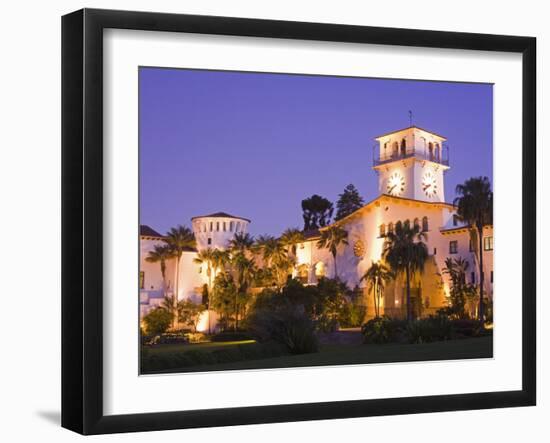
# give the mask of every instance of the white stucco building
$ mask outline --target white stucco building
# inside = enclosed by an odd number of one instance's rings
[[[428,250],[430,255],[423,274],[414,279],[411,293],[424,316],[446,305],[449,292],[449,280],[442,272],[446,257],[463,258],[469,262],[468,281],[474,283],[480,282],[475,248],[470,245],[469,229],[457,220],[455,207],[445,199],[445,173],[450,167],[444,148],[445,137],[415,126],[406,128],[377,137],[378,146],[373,159],[373,170],[378,176],[379,196],[343,219],[334,223],[347,231],[349,245],[341,247],[336,258],[338,275],[351,288],[364,286],[360,279],[373,262],[381,259],[385,235],[399,223],[417,224],[426,234]],[[197,242],[197,250],[186,251],[180,265],[179,298],[199,299],[202,286],[207,282],[206,273],[193,260],[198,251],[207,248],[225,248],[236,232],[247,232],[250,220],[224,213],[216,213],[192,218],[192,226]],[[328,250],[316,247],[321,231],[304,232],[305,241],[297,246],[297,261],[293,274],[305,283],[314,284],[320,276],[334,277],[335,272],[334,260]],[[143,225],[141,233],[140,290],[142,314],[157,305],[162,296],[162,279],[159,266],[145,261],[148,251],[163,240],[161,235]],[[385,289],[380,312],[389,315],[402,316],[405,293],[403,281],[399,277]],[[491,298],[493,293],[493,227],[486,226],[483,239],[484,281],[485,293]],[[168,292],[172,291],[175,267],[171,259],[167,272],[171,279],[168,284]],[[372,315],[372,304],[367,296],[368,315]]]

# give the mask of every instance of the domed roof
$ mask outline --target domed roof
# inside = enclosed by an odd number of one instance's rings
[[[201,218],[231,218],[238,219],[246,221],[250,223],[252,221],[248,219],[243,217],[236,216],[223,212],[217,212],[208,215],[204,215],[192,217],[191,220],[193,220]]]

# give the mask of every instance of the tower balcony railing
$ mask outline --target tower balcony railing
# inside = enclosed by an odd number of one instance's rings
[[[426,152],[423,148],[419,149],[411,148],[401,149],[396,153],[394,152],[384,156],[377,157],[373,151],[373,165],[378,166],[398,160],[410,158],[416,158],[441,164],[449,167],[449,156],[448,147],[444,146],[443,151],[439,153],[435,152]]]

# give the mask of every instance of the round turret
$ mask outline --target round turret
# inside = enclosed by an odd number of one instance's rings
[[[192,225],[197,244],[197,249],[200,251],[208,248],[215,249],[225,249],[236,233],[247,233],[250,220],[242,217],[235,216],[222,212],[211,214],[192,218]]]

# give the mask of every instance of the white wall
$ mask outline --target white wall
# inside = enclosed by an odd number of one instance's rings
[[[3,211],[0,220],[4,254],[0,255],[4,296],[21,294],[27,302],[15,305],[31,307],[22,315],[12,313],[13,304],[5,306],[0,324],[3,340],[3,363],[0,367],[1,414],[3,418],[0,436],[4,441],[54,441],[58,442],[85,441],[82,437],[59,428],[60,388],[60,42],[60,15],[83,6],[298,20],[493,33],[535,35],[539,37],[539,88],[550,74],[550,34],[544,2],[529,0],[521,2],[483,2],[468,0],[458,3],[427,1],[357,2],[350,0],[335,2],[282,0],[261,2],[241,0],[191,0],[186,2],[130,0],[53,1],[6,2],[2,9],[3,24],[0,28],[3,64],[0,73],[0,115],[2,123],[0,185]],[[550,388],[545,376],[550,368],[548,345],[550,330],[548,323],[539,321],[539,407],[357,419],[136,434],[95,437],[92,441],[164,442],[181,440],[228,443],[298,441],[334,442],[346,438],[360,438],[383,442],[408,441],[440,442],[443,434],[447,443],[460,442],[474,438],[480,441],[543,441],[549,434]],[[542,148],[543,125],[550,120],[550,88],[539,89],[539,147]],[[539,313],[549,309],[549,283],[540,281]],[[29,255],[38,248],[48,257],[29,270]],[[539,173],[540,183],[544,182],[544,190],[539,188],[540,195],[550,195],[550,182]],[[547,197],[541,216],[545,225],[550,222],[549,205]],[[549,250],[548,232],[543,234],[539,250]],[[550,171],[549,155],[545,155],[538,167]],[[542,262],[538,272],[550,266],[550,260],[539,252]],[[20,328],[25,317],[32,327]],[[27,282],[37,283],[36,287],[26,288]]]

